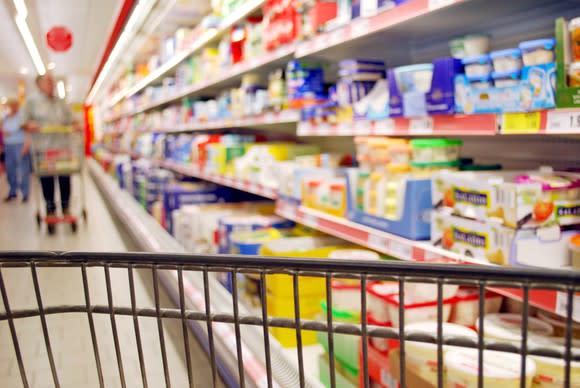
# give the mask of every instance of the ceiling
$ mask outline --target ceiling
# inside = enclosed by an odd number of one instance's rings
[[[55,67],[52,71],[56,78],[65,78],[68,86],[68,100],[72,102],[83,102],[88,92],[92,79],[103,54],[107,42],[124,0],[25,0],[28,10],[28,24],[45,64],[54,63]],[[2,30],[0,37],[0,97],[16,97],[19,79],[25,79],[27,83],[27,94],[34,90],[32,80],[37,73],[14,21],[14,9],[12,0],[0,0],[0,23]],[[46,43],[45,35],[53,26],[63,25],[73,33],[73,47],[63,54],[52,51]],[[25,75],[20,74],[25,68],[29,72]]]

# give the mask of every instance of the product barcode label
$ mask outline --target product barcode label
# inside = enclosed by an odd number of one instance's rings
[[[433,117],[422,117],[420,118],[416,118],[410,119],[409,124],[409,133],[414,135],[418,135],[433,134]]]
[[[556,301],[555,312],[559,315],[566,317],[567,313],[567,293],[558,291],[556,297]],[[574,321],[580,322],[580,294],[574,294],[573,303],[573,312],[572,316]]]
[[[580,133],[580,111],[549,111],[547,114],[547,118],[546,133]]]
[[[501,132],[504,133],[537,133],[540,131],[541,121],[541,112],[529,112],[527,113],[506,113],[502,115]]]
[[[379,120],[374,123],[374,134],[379,135],[389,135],[394,133],[395,125],[395,124],[394,120],[390,119],[385,119],[383,120]]]
[[[435,9],[439,8],[455,3],[456,0],[429,0],[429,6],[428,4],[429,9]]]

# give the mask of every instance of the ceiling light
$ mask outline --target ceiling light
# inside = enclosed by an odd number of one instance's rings
[[[64,99],[66,97],[66,93],[64,81],[63,80],[59,80],[57,83],[57,94],[60,99]]]
[[[21,17],[24,19],[26,19],[28,15],[28,11],[24,0],[13,0],[14,5],[16,9],[16,15],[17,17]]]
[[[91,105],[96,95],[100,90],[104,82],[108,77],[109,73],[117,59],[126,47],[127,43],[129,43],[136,34],[140,26],[149,15],[155,3],[153,0],[141,0],[135,7],[128,20],[113,49],[110,53],[106,61],[90,91],[85,102],[89,105]]]
[[[36,69],[39,75],[43,75],[47,72],[41,56],[29,28],[27,23],[24,17],[18,15],[15,17],[15,21],[18,28],[33,62]]]
[[[27,73],[29,72],[28,68],[24,67],[22,67],[19,69],[19,73],[23,75],[29,74]]]
[[[47,65],[47,69],[50,70],[54,70],[56,66],[57,65],[53,62],[51,62]]]

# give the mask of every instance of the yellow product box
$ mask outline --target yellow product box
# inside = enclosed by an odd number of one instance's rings
[[[268,317],[285,318],[295,319],[295,306],[293,297],[283,297],[274,295],[268,292],[267,301]],[[299,302],[300,320],[314,320],[320,312],[320,303],[321,297],[317,296],[312,297],[300,296]],[[271,334],[275,336],[282,346],[287,347],[293,347],[297,346],[296,334],[296,330],[292,329],[271,327],[270,330]],[[302,331],[302,341],[303,345],[310,345],[316,343],[316,331]]]
[[[340,249],[349,249],[353,246],[347,244],[342,240],[331,237],[289,237],[269,242],[263,245],[260,250],[260,255],[267,256],[304,258],[327,258],[334,251]],[[277,274],[266,276],[266,286],[269,293],[277,296],[292,297],[294,293],[293,277],[291,275]],[[301,296],[319,296],[324,297],[326,292],[325,279],[321,277],[307,276],[299,276],[298,281],[298,294]]]

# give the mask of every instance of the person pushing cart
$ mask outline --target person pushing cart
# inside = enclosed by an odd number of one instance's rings
[[[71,173],[80,172],[82,157],[82,136],[80,123],[74,119],[71,109],[65,101],[55,96],[55,84],[52,75],[47,73],[36,78],[38,92],[27,99],[22,111],[22,127],[32,134],[32,155],[33,167],[37,176],[39,176],[46,207],[46,221],[49,233],[53,234],[55,224],[60,222],[71,223],[74,232],[76,228],[76,218],[72,216],[70,211]],[[57,217],[57,208],[55,200],[55,183],[58,179],[62,217]],[[40,226],[43,219],[38,211],[37,220]],[[83,205],[83,217],[87,216]]]

